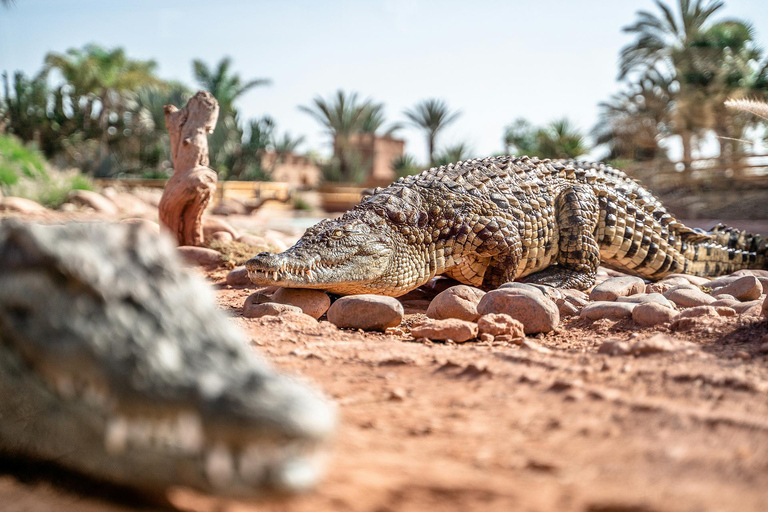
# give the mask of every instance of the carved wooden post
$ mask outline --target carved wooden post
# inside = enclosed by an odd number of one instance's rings
[[[174,171],[165,187],[159,206],[159,216],[161,224],[166,225],[176,237],[180,245],[203,245],[202,215],[216,188],[217,178],[216,172],[209,168],[209,160],[207,134],[213,132],[218,117],[219,107],[215,98],[209,92],[199,91],[181,111],[171,104],[164,107],[166,126],[170,133],[170,138]]]

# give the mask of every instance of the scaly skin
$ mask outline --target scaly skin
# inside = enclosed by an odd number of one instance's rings
[[[765,268],[768,263],[766,239],[720,226],[709,233],[688,228],[673,218],[653,195],[623,173],[604,164],[503,157],[467,161],[431,169],[402,179],[384,189],[376,189],[373,194],[337,220],[326,220],[309,229],[296,245],[277,255],[262,253],[245,264],[254,284],[323,289],[338,294],[372,293],[399,296],[421,285],[436,275],[445,274],[467,284],[489,290],[509,281],[518,280],[561,287],[584,289],[594,285],[597,268],[601,264],[655,281],[674,272],[712,277],[744,268]]]
[[[47,461],[92,478],[138,489],[148,496],[161,497],[168,487],[182,486],[217,495],[247,497],[292,493],[311,487],[318,476],[324,449],[335,423],[335,410],[319,394],[270,370],[254,353],[242,333],[216,308],[208,285],[183,267],[170,240],[137,225],[78,224],[59,226],[28,225],[12,221],[0,222],[0,450],[12,456]]]

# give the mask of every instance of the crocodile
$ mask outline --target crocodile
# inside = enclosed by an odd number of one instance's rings
[[[55,464],[64,474],[79,475],[159,500],[173,487],[185,487],[211,495],[242,498],[260,498],[286,495],[311,488],[321,474],[336,421],[335,407],[315,389],[274,371],[256,355],[248,340],[215,305],[210,287],[182,263],[170,238],[137,224],[98,224],[36,225],[8,219],[0,223],[0,455],[5,460],[31,461],[45,467]]]
[[[594,285],[599,264],[653,281],[674,273],[715,276],[746,268],[766,268],[768,261],[766,238],[721,226],[707,232],[687,227],[673,217],[647,189],[621,171],[603,163],[504,156],[471,160],[429,169],[419,174],[402,178],[386,188],[379,188],[338,219],[327,219],[308,229],[295,245],[280,254],[260,253],[246,263],[250,279],[259,285],[322,289],[335,294],[376,294],[400,296],[443,273],[461,282],[488,290],[513,280],[583,290]]]

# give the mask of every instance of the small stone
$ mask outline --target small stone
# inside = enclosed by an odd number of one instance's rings
[[[664,294],[673,286],[670,284],[659,282],[657,283],[651,283],[646,285],[645,292],[649,294],[654,293]]]
[[[475,323],[457,319],[443,319],[439,320],[433,319],[428,319],[424,322],[412,327],[411,334],[414,338],[420,338],[424,337],[434,340],[441,340],[443,341],[452,340],[458,343],[467,341],[476,337],[478,333],[478,327]]]
[[[692,307],[706,305],[716,301],[716,299],[697,288],[688,288],[674,287],[664,294],[665,297],[680,307]]]
[[[762,308],[762,312],[763,316],[768,317],[768,298],[764,298],[763,301]]]
[[[543,291],[539,288],[531,284],[519,282],[509,282],[501,285],[498,289],[509,289],[524,290],[532,292],[537,293],[537,292],[543,295]]]
[[[274,302],[293,305],[298,307],[305,313],[316,319],[320,318],[329,308],[331,304],[330,299],[327,294],[318,290],[304,289],[280,288],[271,296]]]
[[[630,347],[630,351],[635,355],[640,356],[668,352],[672,352],[694,347],[695,345],[664,334],[657,334],[652,337],[634,342]]]
[[[746,302],[740,302],[734,305],[728,306],[735,310],[737,314],[741,314],[748,310],[752,308],[762,306],[762,300],[759,299]]]
[[[252,284],[248,276],[247,269],[243,266],[238,266],[229,272],[226,277],[226,283],[231,286],[244,286]]]
[[[268,245],[266,241],[263,237],[252,235],[245,234],[240,236],[236,239],[236,241],[254,247],[264,249],[262,250],[267,251]]]
[[[496,339],[495,338],[492,334],[486,333],[482,333],[478,336],[478,340],[482,342],[488,343],[492,342]]]
[[[650,302],[639,304],[632,310],[632,318],[634,322],[642,326],[654,326],[659,324],[672,322],[677,317],[679,313],[672,309],[657,303]]]
[[[226,231],[232,235],[233,239],[237,239],[239,235],[238,231],[225,221],[218,219],[214,217],[204,216],[202,221],[203,227],[203,236],[206,241],[210,240],[213,233],[220,231]]]
[[[738,351],[734,353],[734,357],[740,359],[745,360],[749,360],[753,357],[748,352],[744,351]]]
[[[705,285],[708,286],[711,280],[709,278],[705,277],[691,275],[687,274],[675,273],[666,276],[664,280],[669,280],[676,279],[683,280],[687,281],[696,287]]]
[[[226,231],[216,231],[211,236],[211,241],[217,241],[222,243],[226,243],[234,241],[232,234]]]
[[[732,274],[730,275],[722,276],[709,281],[705,286],[713,291],[725,286],[733,282],[740,277]]]
[[[678,287],[691,288],[698,289],[698,286],[694,285],[688,280],[684,278],[680,277],[676,277],[674,278],[664,279],[659,283],[667,285],[671,287]]]
[[[218,266],[222,261],[222,256],[220,252],[210,249],[202,247],[190,246],[180,246],[176,248],[184,260],[191,264],[194,264],[206,267]]]
[[[34,201],[20,197],[4,197],[0,199],[0,211],[12,212],[25,214],[28,213],[43,212],[48,210],[44,206]]]
[[[431,302],[426,312],[426,316],[435,319],[455,318],[468,321],[476,321],[480,316],[477,311],[477,306],[485,292],[475,287],[464,285],[457,285],[449,288],[439,293]]]
[[[153,221],[147,219],[141,218],[132,217],[130,218],[121,219],[120,223],[125,224],[134,224],[139,225],[143,228],[155,233],[158,233],[162,230],[159,224]]]
[[[245,301],[243,307],[244,312],[248,308],[253,304],[261,304],[265,303],[272,302],[271,298],[271,294],[267,294],[262,290],[254,293],[248,296]]]
[[[399,326],[404,315],[403,306],[396,298],[370,294],[368,295],[355,295],[342,297],[333,303],[327,314],[328,320],[338,327],[343,328],[360,329],[374,331],[384,331],[388,328]]]
[[[552,350],[548,348],[544,347],[529,339],[525,338],[522,339],[521,348],[527,349],[541,354],[551,354]]]
[[[257,304],[250,304],[246,309],[244,306],[243,316],[247,318],[260,318],[264,316],[279,316],[282,312],[291,311],[297,313],[303,313],[300,307],[287,304],[268,302],[269,303]]]
[[[581,309],[567,300],[561,300],[557,302],[557,304],[559,313],[561,318],[571,317],[580,314]]]
[[[614,356],[622,355],[626,355],[630,352],[630,348],[628,343],[623,341],[617,340],[607,340],[602,343],[598,349],[598,354],[602,354]]]
[[[590,295],[590,300],[595,301],[614,301],[621,296],[630,296],[639,293],[644,293],[646,284],[641,278],[632,276],[625,276],[623,277],[616,277],[610,278],[594,287]]]
[[[489,334],[494,336],[503,335],[511,335],[514,337],[525,337],[523,324],[517,320],[506,314],[487,314],[479,318],[477,322],[479,332],[482,334]]]
[[[618,297],[616,302],[639,303],[656,303],[669,308],[674,309],[675,307],[673,303],[672,303],[660,293],[640,293],[635,295],[626,297]]]
[[[276,317],[281,320],[285,326],[301,332],[305,329],[315,329],[318,325],[317,320],[310,316],[304,313],[290,310],[280,312],[280,314]]]
[[[85,190],[71,190],[67,197],[67,202],[74,204],[78,206],[83,206],[91,208],[97,212],[112,215],[119,213],[118,206],[110,199],[96,192]]]
[[[508,288],[494,290],[484,295],[478,304],[477,311],[482,315],[493,313],[505,313],[522,323],[526,334],[534,334],[544,332],[550,332],[556,328],[560,320],[559,311],[554,302],[544,296],[539,291],[533,292],[522,289]]]
[[[716,317],[719,316],[716,308],[712,306],[698,306],[689,308],[680,313],[679,318],[698,318],[706,316]]]
[[[721,294],[728,294],[741,301],[749,301],[758,299],[761,295],[763,289],[762,284],[757,277],[751,276],[743,276],[737,278],[733,281],[713,291],[712,296],[718,296]]]
[[[589,303],[580,313],[580,317],[593,321],[603,319],[618,320],[631,317],[633,309],[638,305],[634,303],[601,301]]]
[[[715,308],[719,316],[724,317],[728,317],[735,316],[738,314],[737,313],[733,308],[729,307],[720,306],[716,306]]]

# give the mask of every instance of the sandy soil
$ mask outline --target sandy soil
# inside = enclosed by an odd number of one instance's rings
[[[683,511],[768,511],[768,353],[760,353],[761,340],[768,335],[766,319],[730,317],[701,321],[692,330],[672,334],[695,344],[686,351],[642,357],[601,355],[596,350],[607,339],[647,338],[667,328],[640,328],[629,321],[587,323],[576,318],[565,322],[554,332],[532,340],[549,351],[537,351],[510,344],[424,344],[415,342],[407,333],[381,334],[338,330],[326,321],[303,331],[276,319],[244,319],[239,308],[253,289],[226,286],[223,269],[206,274],[217,289],[219,304],[251,336],[255,348],[280,369],[312,381],[338,402],[342,420],[327,477],[315,492],[288,502],[257,505],[217,501],[179,492],[171,498],[182,510],[227,512],[420,511],[497,510],[615,512]],[[6,473],[0,475],[0,511],[123,511],[131,508],[75,493],[62,486]],[[427,302],[423,298],[406,301],[406,326],[423,313]]]

